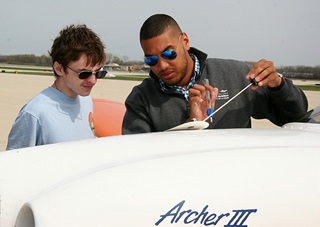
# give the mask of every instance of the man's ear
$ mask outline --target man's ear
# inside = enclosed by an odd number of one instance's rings
[[[60,76],[62,76],[64,74],[64,70],[61,64],[56,61],[55,61],[53,65],[53,68],[56,74]]]
[[[184,31],[181,35],[183,36],[181,37],[182,39],[183,44],[186,50],[189,50],[190,48],[190,44],[188,36]]]

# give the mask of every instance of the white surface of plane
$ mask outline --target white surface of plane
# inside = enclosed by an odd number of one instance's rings
[[[298,227],[305,226],[320,226],[318,215],[320,208],[320,124],[303,123],[307,127],[291,124],[287,128],[261,129],[241,129],[195,130],[164,132],[110,137],[34,147],[9,151],[0,153],[0,187],[1,203],[0,226],[34,227],[68,226],[180,226],[259,227],[282,226]]]

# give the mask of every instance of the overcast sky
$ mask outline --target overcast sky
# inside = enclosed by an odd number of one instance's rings
[[[271,60],[278,66],[295,65],[304,65],[313,66],[320,65],[320,0],[198,0],[194,1],[186,0],[121,0],[50,0],[0,0],[0,55],[21,54],[33,54],[38,55],[47,54],[51,47],[52,41],[65,26],[73,23],[85,24],[96,32],[106,45],[108,53],[121,57],[125,56],[132,60],[143,60],[143,52],[140,47],[139,40],[139,29],[146,18],[155,13],[167,13],[177,20],[183,31],[187,33],[190,39],[191,45],[207,53],[209,57],[226,58],[247,61],[257,61],[263,58]]]

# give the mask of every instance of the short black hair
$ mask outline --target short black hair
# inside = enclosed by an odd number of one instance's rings
[[[169,27],[175,27],[181,34],[181,29],[175,19],[168,15],[164,14],[156,14],[151,16],[143,23],[143,24],[140,30],[140,41],[150,39],[154,37],[158,36],[164,33],[165,30]]]

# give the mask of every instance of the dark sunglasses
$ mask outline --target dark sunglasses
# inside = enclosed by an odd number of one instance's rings
[[[180,42],[181,34],[180,34],[176,50],[172,49],[167,50],[161,53],[160,56],[165,59],[168,60],[173,60],[177,57],[177,53],[176,51]],[[158,56],[154,55],[153,56],[145,57],[145,59],[144,60],[147,65],[151,66],[155,66],[158,62],[159,59]]]
[[[67,68],[78,74],[78,78],[83,80],[84,79],[88,79],[93,73],[97,79],[100,79],[105,77],[107,73],[107,72],[103,66],[101,69],[94,71],[87,70],[81,71],[79,72],[73,69],[68,66],[67,67]]]

